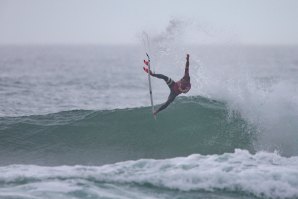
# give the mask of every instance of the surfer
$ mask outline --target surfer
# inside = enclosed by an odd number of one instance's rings
[[[155,117],[160,111],[161,111],[165,109],[168,105],[172,103],[176,97],[182,93],[187,93],[190,89],[191,88],[189,72],[189,54],[187,54],[186,59],[185,71],[184,75],[182,79],[176,82],[174,81],[170,78],[162,74],[156,74],[151,72],[153,71],[150,71],[150,75],[157,78],[162,79],[166,82],[170,90],[170,93],[168,98],[166,102],[163,104],[153,113]],[[147,67],[143,67],[144,71],[148,73],[148,69]]]

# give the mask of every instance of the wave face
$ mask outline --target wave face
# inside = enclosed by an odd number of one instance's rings
[[[207,154],[221,154],[227,152],[232,152],[236,148],[246,149],[252,152],[254,151],[253,143],[256,134],[253,128],[239,117],[230,115],[224,103],[201,97],[181,97],[165,111],[160,113],[156,121],[150,116],[150,107],[139,108],[99,111],[78,110],[61,112],[54,114],[19,117],[1,117],[0,152],[1,165],[16,164],[34,164],[45,165],[78,164],[99,165],[134,159],[147,158],[170,158],[189,155],[194,153]]]
[[[68,166],[44,167],[33,165],[12,165],[0,167],[0,198],[41,198],[87,198],[161,198],[165,199],[180,198],[190,199],[201,198],[229,199],[234,198],[298,198],[298,171],[297,167],[298,161],[297,157],[286,158],[273,153],[259,152],[254,155],[245,150],[236,149],[234,153],[227,153],[220,155],[203,155],[195,154],[185,157],[159,160],[145,159],[134,161],[128,161],[115,164],[100,166]]]

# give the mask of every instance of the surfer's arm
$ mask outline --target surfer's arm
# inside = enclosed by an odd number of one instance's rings
[[[185,70],[184,77],[183,78],[187,80],[190,78],[189,73],[189,54],[187,54],[186,61]]]
[[[174,100],[176,96],[177,95],[173,95],[169,94],[171,95],[169,96],[167,101],[158,108],[154,113],[155,116],[158,112],[159,112],[163,110],[168,107],[168,105],[172,103]]]

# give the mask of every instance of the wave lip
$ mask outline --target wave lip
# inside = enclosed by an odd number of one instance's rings
[[[191,191],[200,191],[217,192],[215,191],[233,192],[268,198],[293,198],[298,197],[298,157],[285,158],[273,153],[263,152],[259,152],[254,155],[245,150],[236,149],[234,153],[227,153],[220,155],[205,155],[194,154],[189,156],[162,160],[146,159],[142,159],[135,161],[127,161],[109,165],[99,166],[70,166],[44,167],[32,165],[13,165],[0,167],[0,173],[2,173],[0,180],[1,189],[4,189],[22,186],[41,190],[46,187],[46,192],[56,191],[65,192],[71,192],[77,189],[79,184],[83,182],[93,186],[98,186],[101,190],[105,184],[116,186],[126,185],[133,186],[146,186],[150,185],[151,189],[159,188],[182,191],[186,192]],[[28,190],[31,194],[35,190]],[[61,188],[55,185],[60,184]],[[42,185],[44,182],[47,186]]]

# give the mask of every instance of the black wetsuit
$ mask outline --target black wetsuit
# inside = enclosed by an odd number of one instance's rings
[[[187,60],[185,68],[185,72],[183,78],[177,82],[174,81],[170,78],[164,75],[160,74],[153,74],[151,73],[152,76],[157,78],[162,79],[166,82],[170,90],[170,93],[166,102],[159,107],[156,112],[157,113],[161,111],[167,107],[170,103],[172,103],[177,96],[182,93],[187,93],[190,89],[191,88],[189,72],[189,61]]]

